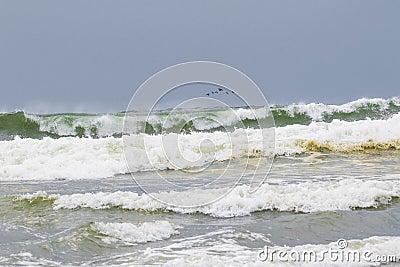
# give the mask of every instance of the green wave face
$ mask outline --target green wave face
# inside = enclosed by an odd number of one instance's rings
[[[233,108],[234,112],[228,109],[218,108],[213,109],[189,110],[182,110],[171,115],[169,110],[154,112],[149,118],[147,113],[129,112],[129,119],[133,120],[135,127],[128,129],[128,132],[122,132],[125,113],[101,114],[85,114],[71,113],[42,115],[19,112],[0,114],[0,140],[10,140],[16,137],[40,139],[44,137],[58,138],[65,136],[88,137],[97,138],[109,136],[119,137],[124,134],[137,133],[158,134],[172,132],[181,132],[186,133],[223,131],[238,128],[259,128],[258,120],[243,114],[248,114],[248,108]],[[400,113],[400,98],[385,99],[362,99],[342,105],[308,104],[295,104],[284,106],[275,106],[271,108],[276,127],[282,127],[295,124],[308,125],[313,122],[320,121],[329,123],[335,120],[348,121],[387,119],[396,114]],[[255,107],[256,113],[267,109],[261,107]],[[267,115],[257,117],[268,121]]]
[[[370,119],[374,120],[383,119],[387,119],[396,114],[400,113],[400,98],[393,98],[388,100],[378,99],[362,99],[342,105],[307,104],[306,105],[294,104],[294,105],[274,107],[272,111],[275,121],[276,126],[280,127],[295,124],[308,125],[314,121],[321,121],[329,123],[334,120],[349,121],[349,122],[354,121]]]
[[[396,104],[394,101],[389,102],[387,107],[383,108],[380,104],[367,104],[363,106],[358,107],[355,111],[351,112],[334,112],[330,114],[324,114],[324,122],[330,122],[335,119],[345,121],[351,121],[364,120],[368,118],[371,119],[387,119],[393,115],[400,113],[400,105]]]
[[[12,139],[16,136],[24,137],[37,138],[41,138],[45,136],[53,136],[53,134],[40,131],[40,126],[39,122],[33,120],[26,117],[24,112],[16,112],[14,113],[0,114],[0,140],[8,140]]]

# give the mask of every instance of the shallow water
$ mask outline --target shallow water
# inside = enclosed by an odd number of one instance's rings
[[[265,247],[279,251],[293,250],[322,252],[328,249],[338,249],[338,239],[347,239],[345,251],[352,250],[372,252],[374,256],[393,255],[400,259],[400,98],[386,99],[361,99],[341,105],[312,104],[296,104],[272,108],[277,129],[269,126],[258,131],[255,114],[262,120],[272,122],[269,111],[259,106],[254,114],[245,108],[226,109],[180,110],[177,116],[168,117],[169,110],[157,112],[146,121],[146,114],[129,112],[129,127],[122,129],[125,113],[109,114],[29,114],[22,112],[0,114],[0,266],[28,265],[63,266],[90,265],[244,266],[287,265],[292,266],[299,262],[269,261],[263,262],[258,258]],[[360,266],[380,265],[382,261],[341,262],[324,259],[323,265]],[[184,132],[176,131],[177,125],[184,125]],[[216,119],[221,125],[212,124]]]
[[[12,264],[76,265],[89,264],[101,265],[140,264],[175,264],[175,260],[185,259],[182,264],[189,262],[207,264],[210,256],[222,259],[228,255],[243,255],[234,261],[240,264],[250,262],[257,263],[257,253],[265,246],[295,246],[309,244],[328,244],[341,238],[361,240],[376,236],[400,236],[400,181],[400,159],[398,151],[346,154],[311,153],[289,158],[277,157],[264,185],[270,184],[271,192],[281,192],[281,196],[294,199],[280,199],[280,203],[288,202],[287,206],[263,210],[249,211],[250,215],[227,217],[224,208],[249,209],[245,203],[228,205],[215,203],[217,210],[212,213],[200,210],[193,213],[184,210],[174,211],[163,208],[143,210],[111,205],[98,209],[82,206],[55,209],[57,198],[51,199],[50,195],[73,196],[69,201],[78,201],[78,193],[92,192],[92,202],[105,201],[95,196],[100,192],[135,192],[142,196],[141,190],[130,175],[121,175],[110,178],[83,180],[31,181],[1,182],[0,191],[1,238],[0,243],[0,263],[5,265]],[[302,202],[289,186],[297,185],[296,193],[307,184],[321,185],[313,188],[315,196]],[[134,174],[149,183],[155,191],[165,192],[165,188],[157,188],[159,179],[153,171]],[[195,177],[188,177],[185,183],[189,185],[203,182],[221,166],[217,164]],[[323,203],[331,200],[329,191],[343,181],[353,181],[338,189],[336,203],[327,205]],[[148,226],[139,228],[143,222],[167,223],[166,227]],[[379,193],[374,192],[375,188],[361,188],[368,181],[380,186]],[[360,208],[349,203],[348,194],[354,194],[353,198],[360,202]],[[307,207],[326,207],[324,211],[303,212]],[[366,194],[377,195],[370,206],[362,207],[369,201]],[[235,160],[233,165],[240,169],[244,160]],[[48,193],[33,197],[26,194],[44,191]],[[97,223],[113,223],[103,225],[103,231],[96,228]],[[163,171],[172,176],[175,171]],[[273,203],[277,199],[266,199]],[[263,196],[256,194],[255,199]]]

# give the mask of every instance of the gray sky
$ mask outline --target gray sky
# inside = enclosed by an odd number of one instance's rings
[[[225,63],[242,71],[252,78],[264,92],[270,103],[313,102],[339,103],[363,97],[385,97],[400,96],[400,1],[392,0],[372,1],[368,0],[262,1],[137,1],[129,0],[29,1],[0,0],[0,111],[23,109],[40,112],[73,111],[113,111],[124,110],[136,88],[152,74],[170,65],[193,60],[207,60]]]

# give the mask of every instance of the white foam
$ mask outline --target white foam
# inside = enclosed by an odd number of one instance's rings
[[[68,265],[58,262],[34,256],[31,252],[21,252],[19,253],[15,253],[11,254],[6,257],[4,257],[0,256],[0,263],[4,266],[68,266]]]
[[[329,142],[333,145],[344,146],[350,146],[365,142],[372,140],[378,142],[382,142],[400,139],[400,114],[397,114],[386,120],[367,120],[350,122],[334,120],[330,123],[320,122],[314,122],[307,126],[303,125],[293,125],[277,128],[275,133],[276,137],[276,154],[287,154],[300,153],[305,151],[303,148],[296,146],[296,141],[301,140],[305,140],[321,142]]]
[[[285,137],[279,140],[296,139],[319,140],[337,142],[361,142],[366,141],[369,139],[373,139],[377,141],[385,141],[400,138],[400,114],[397,114],[386,120],[367,120],[350,122],[334,120],[330,123],[320,122],[316,122],[312,123],[308,126],[300,125],[291,125],[276,129],[277,133],[277,136],[283,136]]]
[[[65,195],[49,195],[45,198],[55,199],[53,209],[72,209],[79,208],[106,209],[114,207],[130,210],[138,210],[151,211],[162,210],[180,213],[201,213],[217,217],[249,216],[252,212],[270,210],[304,212],[309,212],[343,210],[350,210],[354,208],[363,208],[376,207],[383,204],[389,204],[393,197],[400,197],[400,182],[392,181],[352,180],[346,180],[280,185],[263,184],[256,192],[251,192],[248,186],[239,186],[235,188],[227,195],[218,201],[205,206],[193,206],[197,203],[204,203],[202,199],[209,200],[211,195],[215,200],[224,193],[227,189],[191,190],[180,192],[165,192],[154,195],[159,198],[181,206],[171,206],[162,203],[145,194],[141,195],[131,192],[123,192],[119,191],[110,193],[105,192]],[[32,199],[36,195],[29,194],[18,197],[20,199]],[[43,198],[43,192],[39,195]]]
[[[156,221],[154,222],[144,222],[139,225],[137,225],[130,223],[109,223],[97,222],[91,225],[92,229],[106,236],[102,237],[103,242],[108,243],[125,242],[123,243],[129,244],[142,243],[158,241],[170,238],[173,235],[179,234],[177,227],[173,225],[167,221]]]
[[[179,169],[200,166],[215,160],[221,161],[244,156],[250,156],[260,154],[263,145],[260,130],[247,131],[243,129],[239,129],[230,135],[223,133],[197,133],[190,135],[169,134],[165,135],[134,135],[124,138],[124,144],[121,138],[110,137],[97,139],[68,137],[56,139],[46,138],[42,140],[16,138],[11,141],[0,141],[0,180],[39,180],[67,178],[72,179],[84,179],[110,177],[115,174],[150,170]],[[125,163],[123,151],[125,145],[128,156],[133,158],[130,162],[128,171]],[[210,145],[203,145],[207,139]],[[179,145],[175,146],[176,139]]]
[[[332,105],[320,103],[297,104],[293,104],[283,107],[282,109],[288,112],[292,117],[296,114],[306,114],[314,120],[312,121],[322,121],[325,114],[331,114],[335,112],[348,113],[354,112],[358,108],[369,105],[379,105],[381,112],[389,107],[389,103],[393,103],[398,107],[400,104],[400,98],[395,97],[388,99],[376,98],[370,99],[366,98],[362,98],[351,102],[340,105]]]
[[[83,179],[114,176],[114,174],[121,173],[126,171],[122,155],[121,140],[116,138],[88,139],[81,139],[73,137],[67,137],[58,139],[44,138],[43,140],[31,139],[23,139],[17,138],[12,141],[0,141],[0,180],[40,180],[65,178],[74,179]]]
[[[121,138],[108,137],[99,139],[67,137],[57,139],[45,138],[41,140],[16,138],[11,141],[0,141],[0,181],[15,180],[80,179],[101,178],[123,173],[150,170],[179,169],[203,166],[215,160],[219,161],[250,156],[273,156],[275,147],[275,154],[288,155],[305,152],[306,148],[299,145],[299,140],[322,142],[329,142],[330,147],[339,147],[339,151],[372,140],[376,142],[383,142],[400,139],[400,113],[386,120],[368,120],[349,122],[335,120],[330,123],[320,122],[314,122],[307,126],[303,125],[292,125],[284,127],[276,128],[275,135],[276,143],[272,143],[273,139],[264,139],[272,133],[264,131],[264,138],[258,129],[237,129],[231,133],[216,132],[206,133],[151,135],[141,134],[124,137],[124,144]],[[127,152],[130,170],[126,166],[123,153],[124,145]]]
[[[320,244],[314,245],[310,244],[291,247],[274,246],[269,248],[270,250],[283,251],[296,257],[296,252],[302,253],[311,251],[316,253],[320,262],[315,262],[314,258],[310,261],[293,260],[287,256],[280,256],[288,261],[286,262],[277,260],[277,252],[272,263],[268,258],[266,261],[260,261],[257,257],[262,250],[251,249],[235,244],[221,244],[193,249],[194,248],[188,248],[182,251],[176,252],[174,254],[170,253],[168,248],[164,249],[149,249],[139,256],[140,260],[150,262],[154,258],[169,259],[164,262],[165,266],[259,266],[354,266],[376,266],[381,265],[380,262],[372,262],[380,256],[396,256],[399,261],[400,241],[400,237],[394,236],[374,236],[369,238],[348,240],[348,248],[343,251],[360,252],[360,260],[355,260],[350,256],[350,260],[341,261],[334,258],[331,259],[328,253],[323,256],[323,252],[331,250],[337,251],[339,256],[341,252],[337,245],[337,241],[327,244]],[[368,252],[369,258],[362,257],[364,252]],[[225,249],[224,253],[220,253],[216,254],[215,251],[220,251]]]

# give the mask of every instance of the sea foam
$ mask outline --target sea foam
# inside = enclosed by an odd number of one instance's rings
[[[379,111],[383,112],[389,108],[391,104],[395,106],[400,106],[400,98],[394,97],[389,99],[375,98],[370,99],[366,98],[363,98],[343,104],[339,105],[318,103],[312,103],[302,104],[300,103],[287,105],[279,108],[286,111],[293,117],[297,114],[305,114],[309,116],[314,121],[323,121],[325,115],[331,115],[335,113],[349,114],[357,111],[358,109],[363,108],[366,110],[371,109],[372,105]]]
[[[235,187],[229,194],[217,201],[205,206],[194,206],[200,199],[209,199],[211,194],[216,199],[225,193],[227,189],[193,189],[181,192],[164,192],[153,196],[175,204],[175,207],[162,203],[145,194],[141,195],[130,191],[105,192],[65,195],[47,195],[47,193],[19,195],[16,200],[31,200],[39,197],[45,200],[50,198],[54,209],[74,209],[78,208],[107,209],[115,207],[128,210],[145,211],[171,211],[184,214],[191,213],[201,213],[216,217],[230,217],[251,215],[251,212],[272,210],[302,212],[310,212],[344,210],[351,210],[355,208],[371,208],[391,203],[393,197],[400,197],[400,183],[396,181],[379,181],[350,179],[350,180],[315,182],[308,182],[296,184],[275,185],[263,184],[257,191],[252,192],[250,187],[244,185]]]
[[[92,224],[91,228],[96,231],[103,235],[102,241],[106,243],[111,243],[122,242],[126,244],[131,244],[151,242],[158,241],[170,238],[173,235],[179,234],[177,227],[167,221],[155,221],[153,222],[144,222],[138,225],[131,223],[118,223],[112,222],[108,223],[98,222]]]
[[[121,138],[110,137],[97,139],[87,138],[67,137],[56,139],[46,137],[41,140],[16,138],[11,141],[0,141],[0,181],[17,180],[85,179],[110,177],[116,174],[132,172],[170,169],[175,170],[203,166],[215,161],[224,161],[237,158],[282,155],[293,155],[311,151],[327,151],[347,153],[360,152],[372,149],[383,150],[400,150],[400,113],[385,120],[367,120],[351,122],[334,120],[330,123],[322,122],[314,122],[309,125],[292,125],[275,128],[275,136],[271,130],[243,129],[237,129],[231,133],[221,132],[199,132],[188,134],[177,134],[173,133],[162,135],[135,134]],[[124,149],[129,161],[129,169],[125,166]]]
[[[398,263],[398,253],[400,250],[400,237],[394,236],[375,236],[364,239],[352,239],[347,241],[348,247],[344,251],[338,249],[337,242],[332,242],[328,244],[313,244],[301,245],[293,247],[283,246],[277,246],[269,247],[269,251],[283,251],[280,255],[283,261],[278,260],[277,252],[274,256],[274,261],[270,262],[271,257],[265,261],[260,261],[258,256],[262,250],[249,249],[237,244],[224,244],[194,249],[188,248],[176,255],[171,254],[168,250],[156,249],[146,251],[141,255],[139,260],[150,262],[153,257],[160,257],[167,259],[164,264],[166,266],[212,266],[294,266],[378,266],[385,262],[376,260],[380,257],[395,256]],[[360,260],[351,258],[353,254],[349,254],[350,260],[343,260],[338,256],[347,251],[358,252],[360,256]],[[338,251],[332,258],[324,251]],[[313,257],[309,261],[310,253],[314,253],[319,257],[315,261]],[[306,260],[297,260],[297,254],[302,258],[303,252]],[[216,254],[212,251],[220,251],[225,249],[225,253]],[[369,257],[364,257],[361,255],[369,255]],[[336,255],[338,260],[335,260]]]

